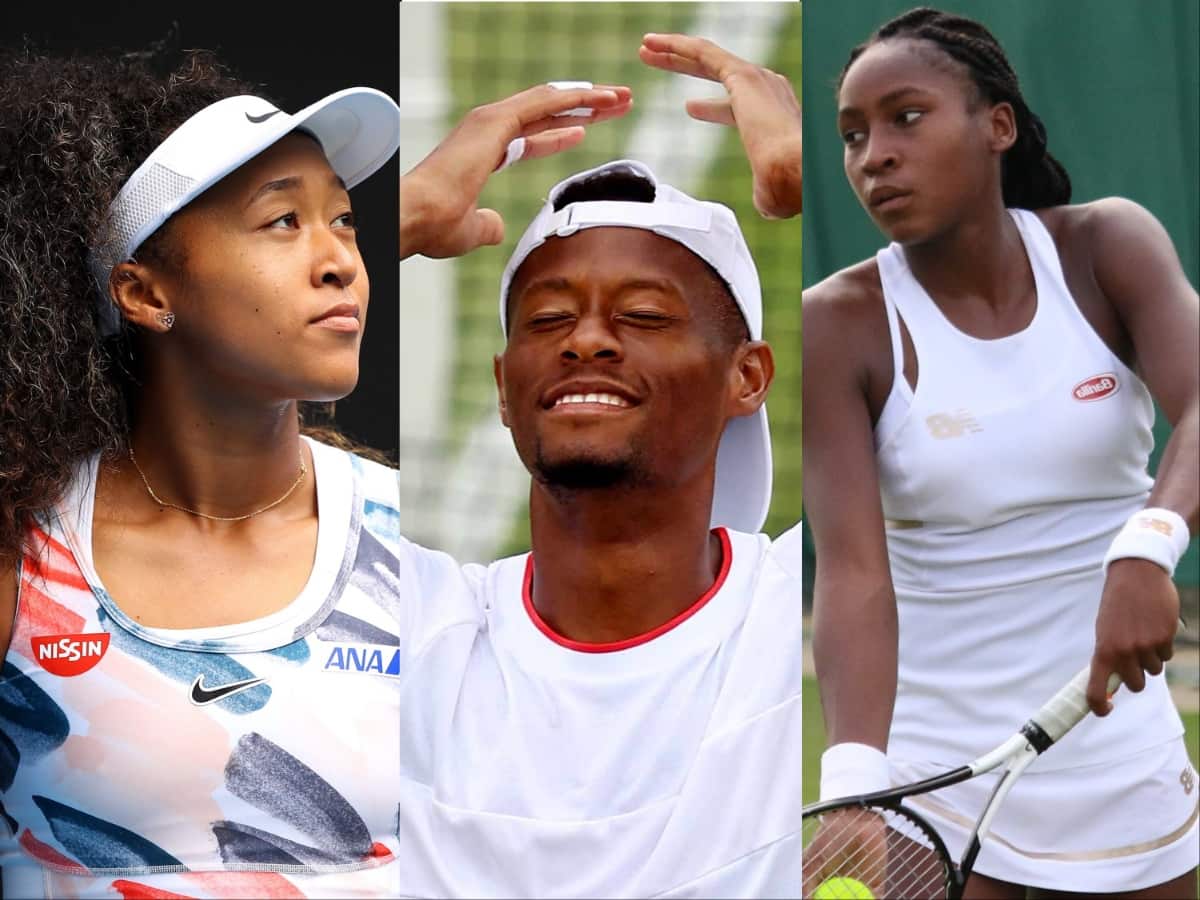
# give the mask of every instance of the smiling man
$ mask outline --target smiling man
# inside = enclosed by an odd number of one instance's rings
[[[771,457],[765,400],[774,372],[773,352],[763,340],[759,275],[733,212],[664,184],[642,163],[621,159],[560,181],[517,244],[500,280],[499,313],[507,343],[494,362],[500,415],[530,476],[531,551],[481,568],[413,547],[401,554],[401,734],[399,830],[404,897],[794,897],[800,893],[800,740],[801,632],[799,527],[774,542],[760,532],[771,496]],[[475,206],[485,181],[522,146],[525,159],[576,146],[588,126],[630,110],[628,87],[539,86],[471,112],[439,147],[401,180],[401,255],[454,256],[503,239],[498,213]],[[695,38],[647,36],[641,58],[722,81],[730,93],[765,217],[799,212],[799,109],[784,79]],[[562,124],[564,111],[591,110]]]
[[[574,175],[555,186],[514,250],[501,279],[499,312],[507,343],[494,362],[500,414],[529,473],[532,551],[479,568],[414,548],[401,572],[401,599],[409,624],[401,662],[401,800],[402,894],[419,897],[793,897],[800,891],[800,744],[801,624],[798,527],[774,543],[760,532],[771,496],[771,458],[765,401],[774,371],[773,351],[762,339],[762,299],[756,268],[733,212],[670,187],[639,161],[620,160]],[[502,236],[498,214],[474,208],[480,189],[515,138],[524,137],[527,159],[577,144],[584,129],[554,119],[563,109],[592,107],[589,125],[629,110],[628,88],[538,88],[478,109],[401,182],[401,254],[457,255]],[[710,64],[742,65],[732,101],[745,111],[737,120],[764,123],[747,143],[758,196],[775,198],[770,215],[798,213],[799,115],[783,100],[778,76],[749,67],[705,41],[662,39],[679,51],[702,51]]]
[[[551,190],[548,201],[518,243],[501,282],[500,313],[508,343],[494,363],[501,415],[532,478],[530,516],[533,552],[468,571],[473,601],[461,602],[457,619],[427,608],[403,687],[401,836],[412,894],[420,896],[792,896],[799,888],[800,623],[798,559],[779,558],[761,529],[770,497],[771,458],[764,400],[774,371],[771,349],[761,338],[761,297],[756,269],[732,211],[665,186],[640,162],[618,161],[571,177]]]
[[[715,532],[704,541],[711,522],[754,533],[760,529],[770,500],[771,458],[764,399],[775,368],[770,348],[761,339],[761,297],[757,272],[731,210],[717,204],[699,202],[664,184],[638,162],[620,161],[577,175],[558,185],[516,248],[501,282],[501,317],[509,342],[494,364],[502,417],[533,480],[531,519],[534,543],[555,560],[577,558],[560,572],[545,573],[532,587],[532,608],[569,639],[620,640],[681,615],[721,571],[721,543]],[[628,577],[635,596],[615,623],[620,572]],[[602,554],[589,545],[607,530]]]

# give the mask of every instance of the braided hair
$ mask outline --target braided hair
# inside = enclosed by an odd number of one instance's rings
[[[928,41],[965,66],[974,85],[986,101],[993,104],[1007,102],[1013,107],[1018,138],[1002,158],[1002,189],[1004,202],[1007,207],[1037,209],[1070,203],[1071,183],[1065,168],[1047,150],[1047,134],[1041,119],[1028,108],[1020,89],[1018,79],[999,43],[989,30],[977,21],[923,6],[907,12],[884,24],[865,42],[853,48],[837,82],[839,91],[850,68],[865,50],[876,43],[893,38],[909,38]]]

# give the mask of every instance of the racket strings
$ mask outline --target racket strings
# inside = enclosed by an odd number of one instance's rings
[[[823,900],[842,898],[862,900],[864,887],[872,897],[902,898],[945,898],[950,881],[948,860],[926,835],[923,829],[904,813],[889,809],[871,809],[852,807],[805,820],[804,897],[811,897],[815,894]]]

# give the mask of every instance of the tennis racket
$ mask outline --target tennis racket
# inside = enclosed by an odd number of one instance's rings
[[[876,898],[960,898],[997,810],[1014,783],[1029,764],[1082,720],[1089,710],[1085,696],[1090,668],[1084,668],[1026,722],[1021,730],[989,752],[966,765],[906,786],[812,804],[802,810],[804,858],[803,897],[820,900]],[[1006,769],[976,822],[961,859],[956,867],[935,828],[901,801],[968,780],[1006,765]],[[1121,680],[1115,672],[1108,681],[1109,693],[1115,691]]]

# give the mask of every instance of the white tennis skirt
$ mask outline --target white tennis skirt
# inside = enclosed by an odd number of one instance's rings
[[[1181,737],[1125,758],[1095,765],[1022,774],[1002,804],[974,865],[974,871],[995,878],[1036,888],[1084,892],[1115,892],[1142,889],[1176,878],[1200,864],[1200,845],[1197,828],[1200,781]],[[994,773],[906,801],[937,829],[955,861],[960,859],[967,841],[999,775]],[[934,775],[944,768],[890,759],[892,784],[900,785]]]

